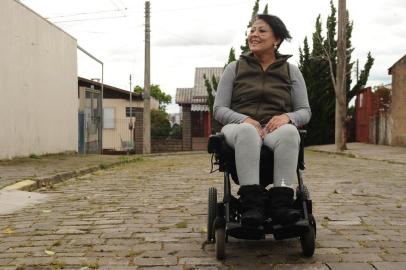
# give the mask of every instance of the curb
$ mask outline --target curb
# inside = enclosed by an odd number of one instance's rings
[[[306,148],[304,149],[310,151],[314,152],[323,153],[332,155],[336,155],[345,156],[351,158],[358,158],[362,159],[364,158],[360,156],[350,152],[344,152],[332,151],[316,149]]]
[[[46,176],[42,176],[31,179],[27,179],[19,181],[15,183],[4,187],[0,189],[1,190],[8,190],[33,191],[40,188],[52,186],[52,185],[77,177],[98,171],[107,169],[124,164],[136,162],[141,160],[144,158],[162,156],[170,156],[195,155],[208,153],[204,151],[189,151],[187,152],[177,152],[159,153],[155,153],[143,155],[138,155],[128,156],[132,158],[127,160],[119,161],[108,164],[103,164],[87,167],[72,171],[65,172],[61,172],[56,174]]]
[[[406,164],[406,162],[402,162],[398,161],[381,159],[377,159],[365,157],[349,152],[341,152],[324,150],[316,149],[304,148],[309,151],[327,154],[332,155],[338,155],[347,157],[352,158],[367,160],[373,161],[377,161],[386,162],[392,164],[398,164],[402,165]]]

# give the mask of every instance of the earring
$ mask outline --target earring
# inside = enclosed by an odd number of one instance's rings
[[[274,47],[274,49],[277,50],[278,48],[278,46],[275,42]]]

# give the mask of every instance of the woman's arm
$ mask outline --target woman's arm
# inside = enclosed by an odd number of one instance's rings
[[[311,110],[309,104],[306,86],[301,72],[295,65],[289,64],[291,80],[292,82],[292,86],[291,99],[293,108],[293,112],[287,113],[288,116],[293,124],[298,127],[302,126],[306,124],[310,121],[311,115]]]
[[[219,82],[215,98],[213,112],[215,119],[224,125],[231,123],[240,123],[244,121],[248,116],[236,112],[230,109],[233,87],[235,77],[236,61],[234,61],[227,65],[223,73]]]

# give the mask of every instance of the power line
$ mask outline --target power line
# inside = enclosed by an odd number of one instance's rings
[[[124,11],[123,12],[122,8],[118,7],[120,6],[118,5],[117,4],[114,0],[110,0],[110,1],[117,9],[118,10],[124,15],[126,15]]]
[[[115,9],[103,10],[91,12],[87,12],[73,13],[64,15],[49,17],[45,18],[49,20],[70,17],[75,17],[85,15],[90,15],[108,13],[121,12],[125,15],[124,11],[133,10],[130,8],[128,8],[123,5],[124,9],[120,8],[116,3],[111,0],[110,0],[112,4],[117,8]],[[215,7],[213,5],[209,6],[189,7],[183,8],[167,9],[163,9],[154,11],[154,13],[165,12],[175,12],[189,10],[203,9],[210,8],[226,7],[240,5],[247,3],[245,1],[243,2],[238,2],[231,4],[216,5]],[[67,20],[65,21],[56,21],[55,23],[69,22],[80,21],[86,21],[103,19],[104,17],[100,18],[78,19]],[[141,11],[136,11],[128,12],[131,14],[142,13],[143,11],[139,10]],[[111,17],[105,17],[108,18],[113,18]]]
[[[114,10],[105,10],[90,12],[86,12],[76,13],[64,15],[57,16],[51,17],[45,17],[45,19],[49,19],[47,20],[60,18],[73,17],[83,15],[91,15],[96,14],[109,13],[116,12],[120,11],[116,9]]]
[[[80,19],[72,20],[58,21],[54,21],[51,23],[64,23],[73,22],[90,21],[98,20],[111,19],[115,19],[119,18],[128,17],[125,15],[121,15],[119,16],[102,17],[96,18]]]

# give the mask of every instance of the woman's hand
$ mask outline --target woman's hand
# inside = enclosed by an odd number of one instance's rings
[[[290,121],[290,119],[287,114],[283,114],[281,115],[275,116],[271,118],[265,127],[265,130],[270,133],[271,132],[276,129],[285,124],[288,124]]]
[[[264,138],[265,134],[265,133],[261,126],[259,122],[249,117],[247,118],[243,121],[243,123],[247,123],[252,125],[256,128],[258,133],[262,140]]]

